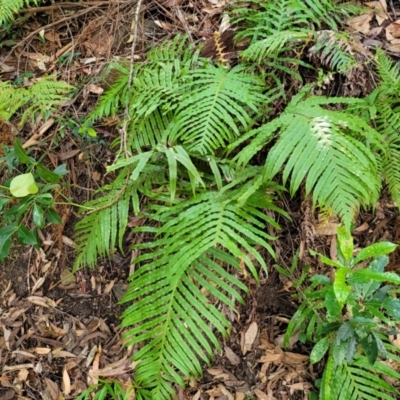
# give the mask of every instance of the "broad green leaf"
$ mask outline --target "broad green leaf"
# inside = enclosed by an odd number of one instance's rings
[[[354,329],[349,322],[344,322],[340,327],[338,330],[336,338],[337,343],[341,342],[346,341],[351,338],[354,334]]]
[[[19,139],[16,139],[13,144],[15,153],[20,163],[30,165],[28,164],[32,164],[32,161],[28,155],[25,149],[23,148]]]
[[[18,230],[18,227],[10,225],[4,227],[0,228],[0,260],[2,260],[8,255],[11,243],[10,237]]]
[[[352,363],[353,360],[356,353],[357,347],[357,339],[355,335],[351,337],[347,342],[346,359],[347,363]]]
[[[375,243],[361,250],[356,257],[354,261],[355,265],[360,262],[369,258],[374,258],[383,255],[388,254],[392,252],[396,249],[397,245],[389,242],[378,242],[380,243]]]
[[[66,164],[60,164],[55,168],[53,172],[58,175],[61,176],[63,176],[69,173],[69,170],[66,169]]]
[[[58,213],[54,210],[50,208],[49,208],[46,213],[46,217],[48,222],[54,224],[61,224],[61,218]]]
[[[400,276],[395,273],[391,272],[375,272],[368,269],[361,269],[363,270],[354,271],[352,275],[351,279],[358,283],[361,282],[367,282],[371,280],[378,282],[389,282],[397,284],[400,284]]]
[[[359,342],[365,353],[371,365],[373,365],[375,362],[377,358],[378,354],[378,346],[374,335],[370,334],[368,336],[363,339]]]
[[[334,360],[337,365],[341,365],[345,359],[345,358],[347,354],[347,341],[342,341],[340,342],[335,340],[332,346],[332,352]]]
[[[329,337],[325,337],[317,342],[313,348],[310,355],[310,364],[314,364],[320,361],[325,354],[329,347],[330,343],[330,339]]]
[[[17,176],[13,178],[10,184],[10,193],[15,197],[24,197],[38,192],[38,187],[32,174],[33,173],[22,174]]]
[[[351,269],[343,267],[339,268],[336,272],[335,279],[333,287],[334,287],[334,292],[339,304],[339,305],[343,306],[347,299],[351,291],[351,287],[346,284],[346,278],[347,274],[351,273]]]
[[[337,234],[339,245],[340,250],[346,262],[346,264],[348,264],[352,258],[353,254],[354,245],[353,243],[353,239],[350,232],[343,226],[339,226],[341,227],[338,227]]]
[[[44,211],[39,205],[35,204],[34,203],[32,214],[32,218],[35,225],[41,228],[45,226]]]
[[[339,322],[333,322],[325,325],[322,330],[322,334],[327,334],[336,331],[340,328],[342,324]]]
[[[345,267],[340,262],[332,260],[325,256],[319,253],[312,250],[309,250],[310,254],[315,256],[319,256],[321,260],[324,264],[340,268]]]
[[[340,314],[342,307],[339,303],[335,294],[333,286],[332,286],[327,290],[326,295],[324,302],[324,304],[328,312],[328,318],[333,318]]]
[[[60,175],[56,174],[57,173],[51,171],[45,167],[40,163],[39,162],[36,166],[36,171],[40,178],[47,182],[54,183],[59,181],[60,179]]]
[[[398,320],[400,320],[400,300],[396,298],[390,297],[389,296],[385,299],[384,304],[383,304],[385,308],[388,315]]]
[[[34,246],[36,248],[38,248],[40,244],[37,235],[26,227],[24,226],[20,226],[18,230],[18,237],[21,243]]]

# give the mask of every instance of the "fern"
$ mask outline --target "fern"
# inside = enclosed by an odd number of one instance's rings
[[[228,265],[241,272],[246,266],[257,280],[257,273],[254,262],[266,268],[265,261],[255,249],[255,245],[261,246],[273,255],[273,251],[266,240],[273,239],[264,232],[264,223],[276,224],[271,218],[258,210],[259,205],[268,208],[270,200],[263,194],[263,201],[254,206],[250,200],[243,208],[236,205],[234,199],[211,191],[191,200],[183,201],[170,208],[157,207],[155,217],[162,225],[158,228],[142,228],[137,230],[156,233],[158,239],[148,244],[140,244],[136,248],[152,250],[135,260],[141,265],[133,275],[124,302],[135,302],[124,312],[122,326],[130,328],[125,335],[126,344],[131,345],[146,342],[133,358],[140,361],[136,369],[136,384],[151,390],[151,399],[167,399],[174,393],[171,384],[183,384],[181,374],[187,377],[200,374],[202,369],[199,359],[207,362],[213,353],[211,345],[218,348],[218,342],[211,326],[215,327],[221,334],[225,335],[229,324],[210,299],[204,296],[205,290],[218,301],[232,308],[235,301],[243,301],[238,291],[246,288],[239,280],[222,267]]]
[[[400,124],[400,112],[398,98],[398,93],[400,89],[400,76],[397,65],[390,60],[381,50],[377,50],[376,59],[378,72],[381,79],[379,86],[369,97],[370,102],[375,108],[376,115],[372,115],[376,128],[382,136],[385,144],[386,150],[382,159],[382,168],[387,181],[390,193],[399,208],[400,206],[400,138],[399,134]]]
[[[313,55],[318,54],[321,62],[324,65],[330,66],[332,69],[345,74],[349,72],[353,69],[358,66],[358,64],[355,55],[356,51],[352,48],[350,39],[348,35],[331,31],[319,31],[315,43],[310,49],[308,54]]]
[[[37,5],[38,2],[35,0],[0,0],[0,25],[4,24],[5,22],[12,21],[14,17],[14,13],[26,6],[33,4]]]
[[[262,82],[259,78],[246,74],[238,67],[228,71],[220,67],[209,66],[201,70],[197,70],[187,76],[190,82],[182,85],[183,95],[168,132],[168,136],[172,142],[178,141],[186,144],[189,150],[203,154],[210,154],[216,149],[224,147],[240,134],[240,125],[243,129],[247,129],[252,125],[251,110],[253,115],[257,115],[265,98],[261,93],[263,89]]]
[[[29,117],[33,121],[37,114],[42,114],[43,116],[55,107],[68,99],[67,94],[71,92],[73,87],[62,81],[58,82],[54,80],[54,76],[48,76],[40,79],[28,87],[16,88],[7,82],[0,82],[0,117],[8,121],[21,107],[24,110],[21,118],[21,123],[24,123]]]
[[[332,355],[330,355],[327,361],[323,375],[320,396],[321,400],[341,399],[356,400],[392,400],[396,399],[399,392],[391,385],[376,374],[379,373],[394,379],[398,380],[400,376],[394,369],[390,368],[381,362],[376,362],[372,367],[365,356],[357,355],[355,362],[350,365],[345,361],[341,364],[336,364]]]
[[[357,103],[356,99],[334,98],[329,99],[316,97],[303,98],[306,90],[294,97],[284,112],[276,119],[252,132],[248,133],[247,137],[256,136],[252,143],[242,150],[237,157],[240,164],[246,165],[254,154],[275,137],[279,138],[268,154],[263,177],[270,181],[283,167],[283,181],[286,182],[290,176],[290,190],[293,195],[302,182],[305,182],[306,195],[312,193],[314,205],[331,206],[334,212],[342,217],[344,223],[349,227],[359,206],[375,204],[378,197],[381,183],[378,174],[378,162],[372,149],[382,148],[381,137],[364,120],[349,113],[327,110],[321,106],[327,104],[341,103],[348,104]]]

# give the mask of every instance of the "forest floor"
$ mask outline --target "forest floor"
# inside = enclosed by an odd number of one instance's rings
[[[79,217],[74,207],[67,205],[57,208],[63,224],[41,229],[41,251],[15,244],[9,257],[0,266],[0,399],[74,399],[98,378],[117,380],[128,389],[132,366],[129,360],[132,350],[122,345],[119,323],[122,308],[119,304],[131,266],[132,252],[128,246],[136,239],[127,234],[124,254],[117,252],[108,260],[100,260],[95,270],[79,270],[72,278],[70,273],[74,259],[73,228]],[[55,73],[63,80],[80,89],[74,100],[59,109],[53,123],[30,147],[33,156],[52,168],[64,163],[70,172],[65,178],[65,195],[79,205],[89,199],[92,193],[106,181],[105,167],[111,163],[113,155],[109,150],[109,143],[119,134],[114,120],[97,127],[99,136],[94,139],[81,136],[78,131],[81,122],[94,106],[108,83],[101,71],[112,58],[129,56],[136,1],[88,1],[75,2],[52,2],[20,11],[10,30],[0,29],[0,77],[2,81],[19,79],[26,84],[38,77]],[[235,312],[226,312],[232,323],[231,337],[222,340],[221,351],[217,351],[212,365],[204,368],[204,377],[189,382],[178,394],[180,399],[237,399],[254,398],[264,400],[306,399],[324,367],[320,363],[309,367],[309,349],[294,337],[288,349],[282,349],[282,339],[289,320],[299,305],[292,295],[296,293],[290,280],[282,278],[271,265],[269,276],[262,276],[260,285],[250,281],[250,292],[244,305]],[[223,16],[229,0],[168,0],[163,2],[144,1],[141,8],[136,57],[143,60],[147,49],[179,33],[187,33],[192,41],[206,42],[205,56],[216,57],[212,42],[213,31],[227,32],[223,37],[227,52],[236,52],[232,39],[232,31]],[[318,273],[330,273],[306,254],[309,248],[328,255],[336,252],[335,221],[323,230],[316,229],[317,222],[307,199],[281,198],[280,206],[288,212],[293,221],[281,219],[282,230],[273,244],[280,266],[291,266],[294,253],[300,248],[298,272],[306,265]],[[400,243],[400,218],[391,201],[383,196],[372,213],[360,213],[353,235],[357,247],[383,240]],[[400,55],[400,47],[393,36],[385,36],[381,19],[389,26],[388,18],[377,13],[347,25],[347,29],[357,29],[357,34],[380,43],[393,56]],[[33,123],[26,123],[18,134],[22,142],[27,142],[44,123],[39,119]],[[11,146],[16,135],[8,123],[0,125],[0,145]],[[400,251],[391,254],[390,271],[399,266]],[[388,10],[394,22],[393,12],[400,16],[400,8]],[[140,225],[140,220],[132,216],[130,226]],[[380,28],[380,33],[370,36],[370,31]]]

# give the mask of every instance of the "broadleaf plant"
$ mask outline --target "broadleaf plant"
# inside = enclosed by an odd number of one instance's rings
[[[366,399],[396,399],[399,391],[383,378],[387,377],[399,379],[400,374],[385,364],[386,359],[399,361],[389,341],[389,335],[396,332],[397,321],[400,314],[400,301],[396,296],[398,289],[387,283],[400,284],[400,275],[383,271],[388,262],[388,253],[394,251],[397,246],[388,242],[376,243],[360,251],[357,256],[353,256],[352,237],[342,228],[338,232],[339,260],[332,266],[338,269],[334,273],[333,282],[325,276],[314,276],[310,278],[311,285],[304,290],[302,303],[290,321],[284,340],[284,345],[288,344],[290,338],[296,330],[306,333],[305,339],[314,343],[309,359],[312,364],[319,362],[327,355],[327,359],[321,383],[320,399],[326,400],[343,398]],[[360,263],[365,260],[370,260],[368,267],[360,267]]]

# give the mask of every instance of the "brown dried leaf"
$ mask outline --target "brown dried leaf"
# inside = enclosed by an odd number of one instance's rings
[[[348,25],[356,31],[366,34],[370,31],[370,22],[373,18],[374,14],[375,13],[371,12],[349,19],[347,22]]]
[[[229,391],[224,385],[221,384],[219,385],[218,386],[225,397],[226,396],[228,399],[229,400],[234,400],[234,397],[233,396]]]
[[[34,368],[34,364],[30,363],[25,363],[27,364],[22,364],[10,366],[5,365],[2,370],[3,372],[10,371],[17,371],[23,369],[32,369]]]
[[[223,373],[223,370],[222,369],[210,368],[206,370],[210,375],[214,376],[219,375]]]
[[[257,399],[262,400],[269,400],[269,399],[266,393],[258,389],[256,389],[255,388],[254,393],[257,397]]]
[[[320,224],[315,227],[315,234],[321,236],[325,236],[336,235],[337,233],[337,229],[339,226],[339,224],[337,223],[330,222],[328,223]]]
[[[387,5],[386,0],[380,0],[376,1],[366,2],[365,5],[370,8],[375,12],[375,15],[379,25],[381,25],[385,20],[389,18],[387,11]]]
[[[296,390],[305,391],[309,392],[308,391],[312,386],[310,383],[306,382],[301,382],[293,384],[289,385],[285,385],[289,388],[290,388],[290,394],[293,395]]]
[[[392,345],[400,349],[400,335],[389,335],[389,340]]]
[[[73,273],[67,268],[65,268],[61,270],[60,277],[61,283],[63,286],[67,286],[75,282],[75,277]]]
[[[364,223],[356,228],[352,231],[353,234],[357,234],[365,231],[369,228],[369,224],[366,222],[364,222]]]
[[[259,362],[263,363],[276,362],[274,363],[281,362],[283,355],[283,354],[266,353],[266,354],[259,359]]]
[[[62,388],[64,395],[68,396],[71,390],[71,382],[66,366],[64,366],[63,371],[63,377]]]
[[[390,41],[391,40],[394,38],[396,38],[400,37],[400,20],[396,20],[398,21],[393,22],[389,25],[386,28],[386,33],[391,35],[391,38],[389,39],[388,35],[387,37]]]
[[[241,358],[235,353],[233,351],[230,347],[226,346],[225,345],[224,351],[225,349],[225,355],[228,359],[232,365],[239,365],[241,362]]]
[[[59,400],[60,396],[60,391],[56,383],[51,380],[48,378],[44,378],[47,388],[52,400]]]
[[[40,355],[45,355],[50,353],[51,351],[51,349],[49,348],[37,347],[33,349],[34,352]]]
[[[258,326],[256,322],[255,321],[250,324],[250,325],[245,334],[244,339],[244,345],[242,349],[243,355],[244,355],[249,351],[250,351],[256,338],[258,334]]]
[[[296,353],[288,352],[284,352],[283,355],[283,362],[287,365],[300,365],[308,362],[309,360],[309,356],[304,355]]]

